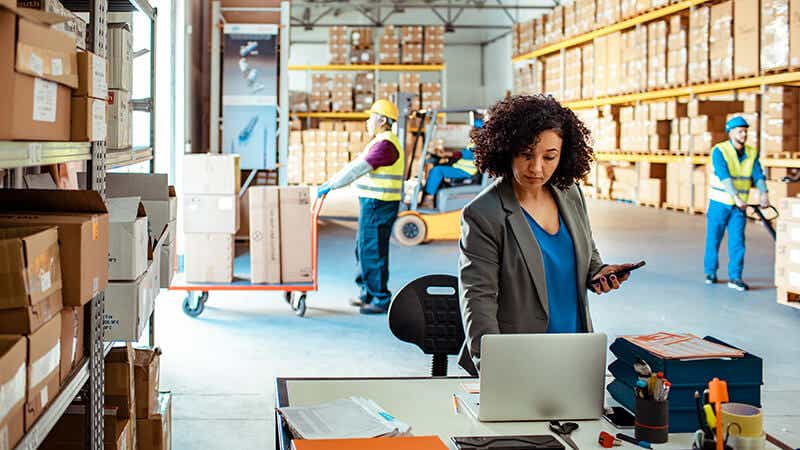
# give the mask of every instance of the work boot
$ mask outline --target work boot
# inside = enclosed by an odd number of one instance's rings
[[[353,297],[349,299],[349,304],[352,306],[357,307],[361,307],[365,305],[368,305],[370,303],[364,301],[359,297]]]
[[[388,305],[382,306],[384,305],[376,305],[371,303],[363,306],[360,309],[360,314],[369,315],[373,315],[386,314],[388,311]]]
[[[704,283],[708,285],[717,283],[718,280],[717,279],[716,275],[705,275],[705,279]]]
[[[728,283],[728,287],[736,290],[742,292],[749,290],[749,286],[740,279],[735,279],[737,280],[730,280]]]
[[[427,209],[433,209],[435,208],[434,201],[434,197],[429,195],[424,195],[422,201],[420,205],[420,208]]]

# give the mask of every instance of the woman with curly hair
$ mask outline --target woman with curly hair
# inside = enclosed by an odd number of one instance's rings
[[[462,316],[467,337],[460,356],[460,365],[475,376],[480,368],[480,344],[483,335],[505,333],[572,333],[593,331],[587,300],[587,289],[600,294],[619,288],[629,275],[618,277],[611,274],[630,265],[604,265],[595,246],[582,192],[576,183],[588,173],[593,157],[589,131],[572,111],[562,106],[551,96],[535,95],[509,97],[495,104],[490,110],[483,128],[471,131],[477,168],[499,179],[463,209],[460,244],[459,275]]]

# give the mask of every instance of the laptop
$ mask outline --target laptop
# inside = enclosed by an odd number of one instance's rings
[[[508,334],[488,335],[482,336],[481,353],[480,394],[459,395],[462,404],[481,421],[591,420],[600,418],[604,410],[607,339],[604,333],[581,333],[577,334]]]

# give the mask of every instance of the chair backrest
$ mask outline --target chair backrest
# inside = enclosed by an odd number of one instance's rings
[[[391,303],[388,315],[389,325],[392,332],[398,339],[417,345],[424,353],[435,355],[454,355],[459,353],[465,339],[459,303],[457,277],[450,275],[427,275],[411,281],[396,293]]]

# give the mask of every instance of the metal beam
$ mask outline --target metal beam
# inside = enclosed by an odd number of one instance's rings
[[[502,39],[511,34],[510,30],[505,32],[487,41],[481,43],[481,45],[486,46],[494,43]]]
[[[446,4],[406,3],[374,3],[367,5],[370,7],[378,7],[406,9],[420,9],[439,8],[443,9],[448,8],[462,8],[470,10],[549,10],[553,9],[553,5],[505,5],[467,4],[456,4],[450,5]],[[305,2],[293,2],[292,7],[318,7],[327,6],[327,3]],[[336,3],[337,7],[344,9],[357,10],[364,7],[364,5],[351,4],[347,3]]]
[[[485,25],[469,24],[461,25],[455,24],[451,26],[455,29],[486,30],[502,30],[506,31],[510,30],[511,26],[493,25]],[[319,27],[323,28],[338,27],[342,26],[347,27],[374,28],[380,28],[382,27],[374,24],[364,23],[328,23],[324,24],[319,24],[309,25],[309,27]],[[397,24],[390,24],[397,27],[403,27],[420,26],[420,23],[395,23]],[[301,22],[298,22],[297,25],[305,25]]]
[[[370,15],[368,10],[366,7],[360,6],[355,10],[360,13],[365,17],[374,25],[379,25],[378,21]]]
[[[511,23],[516,25],[517,21],[512,15],[508,9],[504,9],[502,10],[511,22]],[[501,6],[505,6],[502,1],[503,0],[496,0],[497,4]]]
[[[449,23],[447,19],[440,14],[436,9],[435,7],[430,7],[430,8],[436,16],[440,19],[443,24],[447,24]]]

